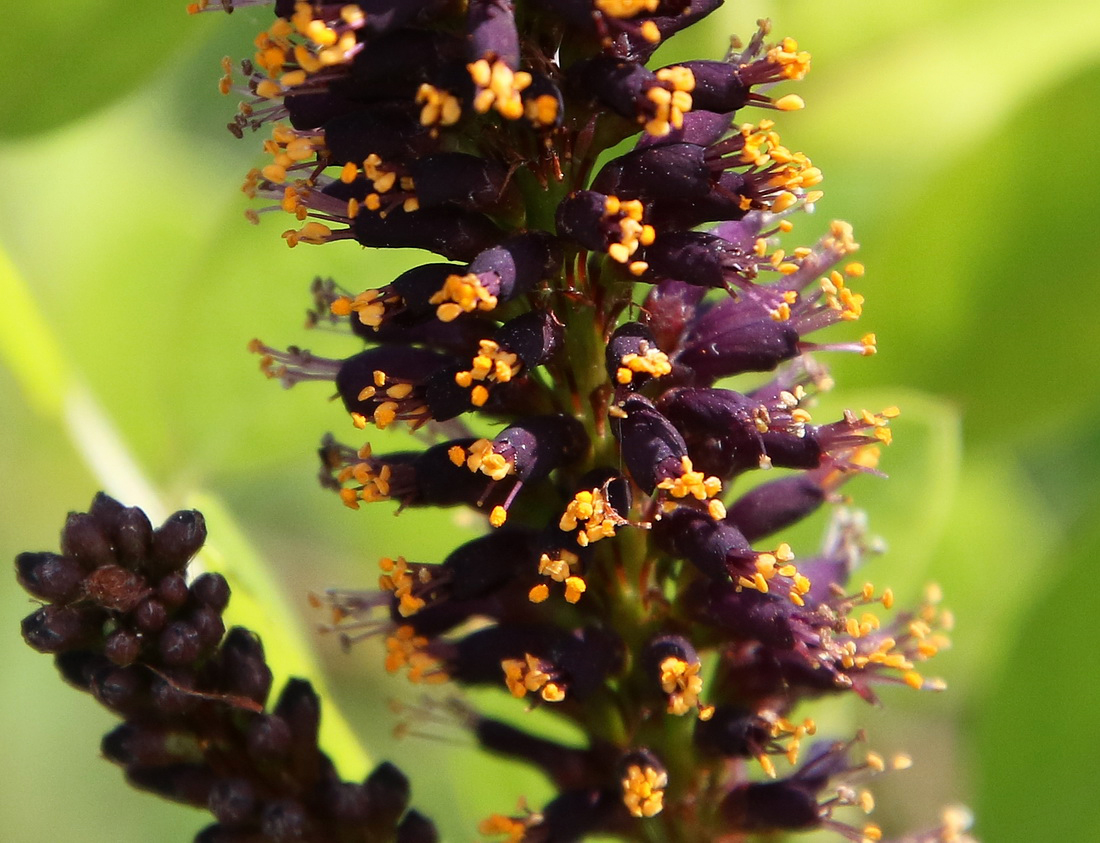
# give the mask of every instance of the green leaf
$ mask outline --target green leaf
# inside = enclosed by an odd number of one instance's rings
[[[43,319],[25,281],[0,244],[0,359],[15,376],[27,399],[38,412],[48,417],[56,417],[60,414],[64,395],[69,378],[61,350]]]
[[[44,132],[81,118],[145,83],[185,41],[201,36],[204,27],[187,17],[184,3],[175,0],[142,4],[139,11],[124,6],[106,5],[96,0],[52,0],[25,7],[5,27],[0,55],[0,76],[4,81],[4,96],[0,101],[0,136],[15,137]]]

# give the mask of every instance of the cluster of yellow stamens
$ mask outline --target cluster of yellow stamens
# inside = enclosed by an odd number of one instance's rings
[[[840,663],[844,669],[861,669],[876,665],[901,672],[901,678],[910,688],[940,690],[946,687],[942,680],[925,678],[915,668],[915,663],[929,659],[951,644],[947,633],[953,624],[951,613],[939,611],[938,605],[941,595],[938,586],[928,587],[925,603],[914,618],[909,619],[901,629],[894,630],[894,635],[882,634],[880,618],[870,612],[864,612],[858,619],[850,616],[844,620],[844,630],[849,639],[840,645]],[[873,585],[866,583],[860,593],[861,603],[880,602],[888,610],[893,604],[893,594],[888,588],[876,602]]]
[[[461,117],[462,110],[461,101],[452,93],[428,83],[421,83],[416,96],[416,103],[422,106],[419,119],[422,126],[451,126],[458,122]]]
[[[845,284],[844,278],[839,271],[834,270],[826,277],[821,278],[819,283],[827,306],[838,313],[841,320],[846,321],[854,321],[860,317],[865,299],[863,295],[852,292]],[[850,264],[849,267],[858,267],[854,274],[858,277],[862,268],[862,264]]]
[[[778,577],[788,581],[788,600],[800,607],[805,605],[804,596],[810,591],[811,583],[809,579],[798,572],[796,566],[792,562],[794,555],[788,543],[781,543],[774,552],[757,554],[754,562],[755,572],[750,576],[738,576],[738,588],[747,588],[766,594],[771,590],[770,583]]]
[[[401,297],[395,293],[389,292],[383,289],[369,289],[352,298],[345,296],[338,297],[331,302],[330,307],[331,313],[336,316],[348,316],[353,312],[357,313],[360,323],[372,328],[377,329],[381,325],[388,306],[397,305],[402,301]]]
[[[579,556],[565,549],[558,551],[558,559],[544,553],[540,556],[538,574],[549,577],[552,581],[566,585],[564,595],[567,602],[577,603],[588,587],[585,580],[575,573],[578,568]],[[528,593],[529,600],[534,603],[544,602],[549,596],[549,587],[545,584],[537,584]]]
[[[376,470],[369,461],[371,454],[371,447],[369,443],[363,446],[357,454],[360,461],[344,467],[336,476],[336,480],[341,484],[352,482],[357,483],[356,487],[342,488],[339,494],[344,504],[352,509],[359,509],[360,502],[370,503],[389,499],[392,470],[389,465],[384,464]]]
[[[462,275],[455,274],[447,277],[442,288],[429,299],[429,303],[438,305],[436,315],[442,322],[451,322],[462,314],[476,311],[492,311],[496,306],[499,300],[485,288],[479,276],[473,272]]]
[[[643,373],[655,377],[660,377],[671,373],[672,367],[667,355],[657,347],[649,347],[647,342],[643,341],[640,354],[632,352],[622,356],[619,367],[616,372],[616,381],[620,384],[630,384],[633,380],[635,374]]]
[[[668,773],[648,765],[632,764],[627,769],[621,781],[624,804],[633,817],[652,817],[660,813],[663,809],[664,790],[668,784]]]
[[[691,70],[680,65],[657,70],[655,74],[659,84],[651,86],[646,92],[646,98],[651,105],[652,114],[643,119],[645,131],[652,136],[663,137],[674,129],[678,130],[682,128],[684,115],[692,109],[692,92],[695,87],[695,77]]]
[[[404,667],[408,670],[408,680],[414,683],[438,684],[448,681],[449,677],[436,660],[425,651],[430,641],[424,636],[418,635],[412,626],[404,625],[397,628],[386,640],[385,670],[390,673],[396,673]]]
[[[475,406],[484,406],[489,396],[488,382],[506,383],[512,380],[522,369],[522,364],[517,355],[502,349],[495,341],[485,339],[479,342],[479,353],[473,358],[470,370],[459,372],[455,375],[455,383],[464,388],[471,388],[471,403]]]
[[[430,418],[430,411],[427,405],[407,401],[414,391],[414,384],[407,381],[393,379],[381,370],[374,370],[373,375],[373,383],[363,387],[356,397],[359,402],[376,400],[380,402],[372,413],[370,419],[358,412],[351,412],[351,417],[356,427],[363,430],[370,422],[380,429],[384,429],[394,422],[400,412],[403,418],[414,428],[418,427]],[[402,402],[406,402],[406,406],[402,406]]]
[[[362,207],[371,212],[378,212],[384,218],[390,211],[382,209],[384,197],[396,187],[400,188],[401,194],[397,195],[390,207],[396,207],[399,199],[401,209],[406,212],[412,212],[419,209],[419,201],[413,193],[415,189],[415,180],[410,176],[399,176],[395,170],[387,167],[378,154],[371,153],[363,161],[361,165],[356,162],[346,162],[341,169],[339,177],[342,183],[351,184],[358,178],[361,170],[366,179],[371,182],[372,192],[367,193],[362,199],[349,198],[347,214],[350,219],[355,218]]]
[[[326,20],[315,18],[316,6],[308,2],[297,2],[290,18],[279,18],[265,31],[260,33],[255,40],[254,64],[268,75],[255,86],[256,93],[260,98],[275,99],[282,97],[291,89],[301,86],[314,76],[329,68],[348,63],[354,54],[361,48],[355,32],[365,24],[365,15],[356,4],[342,5],[338,17]],[[194,5],[203,6],[209,5],[204,2]]]
[[[795,81],[803,79],[810,68],[811,60],[811,54],[807,51],[799,50],[797,41],[793,38],[787,36],[778,44],[770,49],[766,55],[768,61],[780,67],[783,78]]]
[[[607,251],[609,256],[618,263],[626,264],[641,246],[647,246],[652,244],[656,236],[653,226],[642,223],[645,208],[640,200],[623,201],[614,196],[608,196],[605,201],[604,220],[616,220],[619,230],[619,240],[610,244]],[[632,274],[641,274],[648,266],[642,262],[636,262],[629,267]]]
[[[516,469],[514,464],[493,451],[493,442],[487,439],[480,439],[470,445],[468,449],[455,445],[448,450],[448,455],[452,463],[457,466],[465,466],[472,472],[480,472],[494,480],[502,480]]]
[[[559,529],[567,532],[579,529],[577,536],[577,544],[584,548],[592,543],[615,535],[616,527],[628,523],[611,505],[602,490],[597,488],[578,492],[567,506],[559,522]]]
[[[680,716],[687,713],[700,705],[699,697],[703,684],[699,674],[702,666],[700,661],[691,662],[670,655],[659,664],[661,689],[668,696],[667,707],[668,713]],[[708,719],[713,713],[713,707],[705,707],[700,713],[700,719]]]
[[[524,659],[505,659],[500,663],[504,672],[506,685],[514,697],[522,698],[528,693],[537,693],[545,702],[560,702],[566,697],[565,686],[555,681],[553,675],[547,672],[548,667],[541,659],[526,653]]]
[[[525,110],[520,93],[531,85],[532,79],[530,73],[521,71],[515,72],[504,62],[498,59],[491,62],[483,58],[466,66],[477,90],[473,100],[473,109],[481,115],[494,108],[506,120],[516,120],[525,115]]]
[[[667,492],[673,498],[680,499],[690,496],[701,501],[711,498],[707,505],[708,512],[716,521],[725,517],[725,508],[721,501],[716,497],[722,490],[721,480],[715,476],[708,476],[694,469],[691,459],[686,455],[681,458],[681,475],[659,481],[656,488]]]
[[[386,556],[379,560],[379,566],[383,573],[379,576],[379,589],[392,592],[398,600],[398,612],[403,617],[408,617],[416,613],[426,605],[426,601],[412,593],[417,585],[427,582],[431,577],[428,569],[422,568],[415,572],[411,569],[404,557],[400,556],[395,560]]]
[[[870,428],[872,437],[886,446],[892,443],[892,432],[888,425],[890,421],[900,415],[900,409],[895,406],[890,406],[875,414],[865,409],[861,410],[858,416],[850,411],[845,411],[845,420],[850,426]],[[874,464],[859,461],[862,457],[858,456],[852,461],[873,469]],[[872,453],[877,457],[877,452],[870,448]]]
[[[776,717],[769,712],[765,712],[763,716],[771,718],[770,729],[771,737],[778,742],[786,738],[786,746],[782,751],[790,765],[796,764],[800,750],[802,740],[807,736],[812,736],[816,734],[817,728],[815,721],[807,717],[803,722],[797,724],[783,717]],[[776,769],[770,757],[763,751],[754,756],[769,778],[776,778]]]

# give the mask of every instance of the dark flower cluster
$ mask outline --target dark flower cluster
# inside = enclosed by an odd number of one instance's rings
[[[465,507],[484,517],[485,533],[436,562],[385,556],[378,589],[332,589],[315,600],[342,641],[381,640],[387,669],[418,683],[498,687],[579,726],[587,742],[569,746],[473,711],[454,699],[441,703],[490,752],[523,760],[545,773],[557,793],[546,805],[484,819],[480,834],[510,841],[575,841],[594,834],[685,843],[824,829],[861,843],[883,839],[863,780],[909,763],[864,749],[863,738],[809,741],[818,728],[799,706],[813,697],[851,693],[873,702],[884,685],[939,689],[920,665],[945,645],[950,619],[933,591],[924,606],[892,614],[893,594],[852,578],[871,545],[860,516],[839,507],[844,482],[875,467],[897,409],[853,410],[820,422],[810,414],[816,394],[833,386],[818,352],[875,353],[875,336],[818,339],[817,331],[860,318],[864,299],[849,286],[863,275],[851,226],[835,220],[812,246],[786,246],[798,215],[815,210],[822,175],[806,155],[784,145],[773,118],[804,106],[797,94],[770,95],[772,85],[803,78],[811,58],[791,37],[771,40],[768,23],[721,59],[649,66],[660,44],[721,6],[721,0],[365,0],[359,3],[277,0],[274,18],[239,69],[226,60],[221,88],[244,98],[229,128],[236,136],[263,129],[268,163],[248,174],[243,190],[264,203],[248,217],[283,211],[296,219],[283,236],[289,247],[349,240],[366,247],[422,248],[437,258],[358,292],[318,278],[308,322],[342,329],[357,346],[342,360],[252,342],[264,372],[288,387],[307,380],[328,383],[351,419],[350,443],[328,434],[320,444],[321,481],[351,509],[383,500],[404,507]],[[207,576],[184,585],[181,554],[158,550],[158,533],[136,569],[123,539],[98,538],[103,560],[66,535],[67,585],[31,590],[51,603],[26,624],[28,641],[62,656],[63,671],[129,719],[107,748],[142,786],[213,806],[221,824],[207,839],[292,839],[289,824],[302,823],[302,839],[373,839],[379,810],[399,840],[431,839],[430,825],[405,808],[403,780],[384,766],[362,786],[339,784],[315,743],[316,699],[294,684],[269,716],[259,711],[267,691],[258,642],[243,631],[222,635]],[[834,511],[823,548],[798,556],[780,533],[825,506]],[[397,426],[418,432],[423,449],[378,452],[358,431]],[[933,830],[903,838],[911,843],[968,840],[961,815],[951,813]],[[283,756],[252,734],[282,723]],[[44,579],[45,556],[19,563],[30,586]],[[140,625],[152,600],[166,616],[156,630]],[[178,595],[161,600],[165,552]],[[246,0],[193,3],[192,11],[254,5]],[[86,520],[111,537],[116,522],[103,526],[99,502]],[[196,761],[177,758],[181,730]]]
[[[439,838],[431,822],[408,806],[410,785],[394,765],[383,762],[361,783],[342,781],[317,741],[322,704],[306,680],[290,680],[271,709],[265,708],[273,679],[259,638],[244,627],[226,630],[221,617],[231,595],[224,577],[210,572],[186,580],[188,563],[206,540],[206,524],[198,511],[179,511],[154,530],[144,512],[99,493],[87,513],[70,513],[61,534],[61,553],[22,553],[16,560],[17,577],[24,588],[44,605],[22,621],[23,638],[37,651],[52,654],[65,681],[90,694],[125,721],[102,739],[102,754],[122,767],[130,784],[177,802],[208,809],[217,821],[196,836],[198,843],[254,843],[258,841],[301,841],[434,843]]]

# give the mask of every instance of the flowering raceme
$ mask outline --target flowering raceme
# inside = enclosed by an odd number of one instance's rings
[[[874,334],[819,340],[817,331],[861,318],[859,247],[847,222],[833,221],[813,246],[790,246],[795,220],[819,202],[821,171],[780,139],[773,116],[802,108],[800,97],[770,87],[804,77],[811,58],[792,38],[771,39],[768,23],[722,59],[648,67],[658,45],[721,6],[721,0],[370,0],[357,4],[280,1],[250,60],[225,65],[222,92],[244,91],[231,132],[267,132],[265,165],[249,173],[243,189],[262,203],[249,217],[282,210],[296,219],[282,237],[291,248],[351,239],[363,246],[421,248],[439,258],[356,291],[317,279],[310,321],[344,329],[350,350],[343,360],[252,342],[264,372],[288,387],[307,380],[329,381],[351,421],[349,433],[321,439],[321,481],[351,510],[385,500],[403,507],[466,507],[484,518],[485,532],[438,561],[383,557],[378,589],[333,589],[314,599],[343,641],[382,640],[387,671],[456,690],[435,704],[490,752],[533,764],[557,790],[548,804],[484,818],[477,833],[494,841],[572,841],[598,834],[629,840],[711,841],[823,828],[851,841],[883,840],[863,780],[909,763],[865,749],[863,736],[823,741],[801,703],[826,694],[854,693],[873,703],[886,685],[938,690],[921,665],[945,645],[950,619],[934,592],[915,610],[893,612],[893,593],[852,579],[871,545],[861,516],[838,506],[847,479],[873,472],[897,409],[853,410],[821,422],[810,416],[815,394],[833,386],[818,353],[874,354]],[[264,710],[270,678],[257,637],[220,624],[229,590],[214,573],[186,581],[183,569],[205,535],[200,514],[180,513],[155,532],[141,513],[102,496],[65,525],[61,554],[23,554],[16,563],[21,582],[46,605],[23,624],[28,644],[57,656],[63,674],[126,719],[103,745],[136,786],[211,809],[217,821],[200,840],[437,840],[431,821],[409,808],[405,776],[385,763],[360,784],[341,782],[315,741],[319,701],[305,682],[291,682],[271,711]],[[453,695],[473,685],[495,686],[519,700],[514,722],[487,718]],[[521,713],[537,705],[578,726],[587,743],[564,745],[524,729]],[[784,530],[825,506],[833,510],[824,546],[803,556],[781,539]],[[367,430],[399,426],[418,432],[424,449],[394,452]],[[965,817],[949,812],[938,827],[899,839],[965,841]],[[191,10],[257,5],[229,0]]]

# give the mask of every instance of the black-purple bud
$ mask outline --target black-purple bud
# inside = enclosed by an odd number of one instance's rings
[[[201,644],[198,632],[192,624],[182,621],[173,621],[164,629],[159,638],[158,643],[160,658],[163,664],[174,667],[180,667],[194,663],[199,657],[201,650]]]
[[[350,67],[351,82],[333,85],[336,89],[350,96],[355,95],[368,100],[387,98],[413,100],[420,84],[434,78],[444,66],[462,59],[462,40],[452,34],[428,29],[408,28],[389,33],[386,38],[372,40],[368,49],[363,49],[355,54]],[[373,19],[376,15],[370,14],[368,20]]]
[[[246,734],[246,744],[249,756],[262,763],[266,763],[287,757],[293,745],[293,736],[289,725],[283,718],[273,715],[261,715],[251,721]]]
[[[540,281],[556,274],[560,266],[560,249],[551,237],[544,232],[534,231],[513,236],[481,252],[470,263],[467,272],[478,275],[490,293],[501,303],[532,290]],[[493,279],[484,277],[488,272],[496,277],[495,290]]]
[[[91,665],[86,666],[91,669],[87,687],[98,701],[110,710],[123,716],[134,716],[148,707],[149,701],[149,691],[148,672],[139,666],[121,667],[101,663],[97,670]],[[66,671],[66,678],[72,675]]]
[[[314,832],[305,808],[301,803],[293,799],[281,799],[265,803],[261,809],[260,830],[263,839],[273,841],[273,843],[285,843],[314,839]]]
[[[590,443],[582,424],[574,417],[561,414],[529,417],[508,427],[492,440],[492,451],[514,466],[514,476],[523,483],[534,483],[546,477],[555,469],[576,459],[584,453]]]
[[[221,824],[231,827],[242,826],[255,819],[257,800],[254,785],[245,778],[220,779],[211,789],[207,808]]]
[[[194,738],[186,733],[177,733],[158,726],[130,723],[123,723],[104,736],[100,749],[109,760],[124,766],[150,767],[197,760],[201,757],[201,750]]]
[[[149,633],[156,633],[163,629],[168,620],[168,610],[162,602],[156,599],[149,598],[142,601],[134,610],[132,614],[132,619],[135,627],[142,632]]]
[[[508,178],[508,170],[496,161],[478,156],[455,152],[445,152],[419,158],[409,164],[409,172],[415,183],[415,193],[420,209],[451,205],[471,211],[492,211],[498,206],[503,198]]]
[[[137,567],[146,559],[152,550],[153,538],[153,529],[148,517],[139,507],[126,507],[119,513],[114,531],[116,555],[120,563],[128,567]]]
[[[225,632],[225,625],[219,611],[204,605],[194,609],[188,614],[187,623],[195,630],[200,647],[204,653],[213,650],[221,640]]]
[[[707,196],[712,188],[712,171],[705,158],[707,151],[704,147],[688,143],[668,143],[639,147],[612,160],[603,167],[592,183],[591,189],[600,193],[628,200],[633,199],[672,203],[697,201]]]
[[[757,756],[771,739],[770,725],[756,713],[746,708],[728,704],[718,705],[709,719],[696,721],[693,738],[695,745],[708,754],[734,758],[739,757],[744,758]]]
[[[661,136],[642,134],[637,143],[637,148],[669,144],[686,143],[704,147],[714,144],[725,136],[731,128],[729,115],[699,109],[693,100],[692,111],[684,114],[681,128],[671,128],[668,134]]]
[[[104,656],[98,653],[85,650],[77,650],[58,654],[54,657],[55,664],[64,681],[76,688],[83,691],[89,691],[95,674],[100,671],[113,669],[111,665]]]
[[[392,346],[381,346],[363,351],[345,360],[341,365],[335,377],[336,387],[348,412],[362,417],[365,421],[373,419],[380,407],[394,405],[393,418],[399,420],[423,417],[424,402],[422,384],[433,374],[453,362],[453,358],[426,349]],[[377,419],[385,426],[392,420],[388,417]]]
[[[415,459],[415,492],[407,500],[411,505],[432,506],[452,506],[462,504],[490,508],[504,501],[514,482],[508,480],[496,483],[483,474],[471,472],[463,465],[455,465],[449,452],[456,445],[466,449],[477,440],[465,439],[442,443],[419,453]]]
[[[70,513],[61,534],[61,550],[63,555],[71,557],[86,568],[92,568],[115,562],[115,556],[107,531],[96,517],[90,513]]]
[[[645,647],[642,653],[642,665],[648,676],[659,678],[661,674],[661,664],[667,659],[671,658],[691,664],[698,664],[700,660],[697,652],[691,642],[681,635],[662,635],[650,641]]]
[[[683,472],[683,459],[688,453],[684,439],[672,424],[644,396],[632,395],[619,405],[623,415],[612,417],[612,430],[619,442],[623,459],[634,481],[645,493],[651,493],[661,481],[680,476]]]
[[[653,243],[645,249],[645,259],[650,267],[641,280],[659,281],[670,278],[704,288],[727,288],[726,270],[730,260],[726,253],[729,244],[721,238],[704,232],[686,231],[666,231],[657,235]]]
[[[470,260],[503,237],[503,232],[485,215],[452,206],[443,206],[407,212],[397,211],[384,215],[362,210],[352,221],[352,229],[355,239],[363,246],[381,248],[419,248],[439,254],[450,260]]]
[[[780,781],[743,783],[734,788],[721,802],[720,809],[725,820],[730,828],[745,832],[790,831],[811,829],[819,826],[823,818],[822,810],[818,804],[816,792],[809,790],[796,781],[785,779]]]
[[[375,105],[328,119],[320,113],[331,104],[326,96],[322,102],[304,98],[297,104],[302,112],[308,109],[315,112],[317,116],[301,114],[304,129],[324,125],[325,143],[333,162],[339,164],[354,162],[357,166],[372,154],[386,160],[409,160],[432,151],[439,145],[426,126],[421,125],[415,108],[404,105]],[[288,98],[287,104],[293,115],[292,98]],[[322,122],[311,122],[320,117]]]
[[[186,579],[181,573],[175,572],[164,577],[157,583],[156,596],[167,608],[172,609],[178,608],[186,603],[190,594]]]
[[[228,603],[230,595],[230,590],[227,582],[221,574],[208,572],[201,575],[195,579],[190,588],[191,593],[197,601],[219,613],[224,610]]]
[[[195,711],[202,702],[202,698],[194,692],[195,678],[194,672],[184,667],[183,669],[173,669],[172,674],[164,673],[153,678],[150,688],[150,697],[157,714],[166,719],[183,717]]]
[[[694,384],[705,385],[717,379],[747,372],[772,371],[781,362],[799,355],[799,332],[790,322],[773,319],[765,308],[758,303],[747,300],[725,299],[709,308],[689,329],[675,362],[693,377]]]
[[[494,335],[494,339],[502,348],[516,354],[528,369],[544,364],[551,359],[561,346],[564,328],[552,311],[534,310],[506,322]]]
[[[405,816],[398,827],[394,843],[438,843],[440,837],[432,821],[415,810],[410,810]]]
[[[538,554],[535,532],[521,528],[505,528],[468,542],[458,547],[447,556],[440,567],[447,573],[448,588],[451,599],[461,601],[474,599],[496,591],[518,574],[537,570]]]
[[[368,819],[370,804],[365,787],[361,784],[338,781],[326,782],[323,792],[323,811],[328,818],[341,825],[362,826],[366,824]]]
[[[207,531],[204,518],[200,512],[192,510],[174,512],[154,533],[152,554],[147,564],[152,573],[161,575],[182,570],[203,545],[206,539]]]
[[[126,774],[128,781],[138,789],[149,791],[170,800],[203,808],[207,806],[211,790],[218,779],[206,765],[198,763],[192,764],[182,763],[163,766],[141,767],[137,766],[127,767]]]
[[[726,582],[701,583],[691,590],[685,602],[694,616],[703,622],[721,629],[735,639],[757,641],[770,648],[789,650],[794,647],[801,633],[809,631],[809,625],[800,617],[810,611],[796,606],[789,600],[772,593],[765,594],[752,589],[739,590]]]
[[[272,673],[264,659],[263,647],[258,636],[245,628],[235,627],[228,632],[213,660],[219,679],[217,686],[227,693],[248,698],[262,706],[266,700],[272,684]]]
[[[550,739],[534,735],[502,721],[489,718],[478,718],[474,727],[475,735],[481,748],[511,758],[517,759],[540,768],[560,791],[595,785],[607,777],[610,760],[607,752],[571,747]]]
[[[80,595],[85,572],[81,565],[73,558],[46,552],[35,553],[25,552],[16,557],[15,564],[18,582],[33,596],[51,603],[64,604],[72,601]]]
[[[368,812],[368,822],[371,827],[379,829],[391,829],[408,807],[411,794],[411,789],[408,779],[401,770],[389,762],[383,762],[373,769],[364,782],[364,787],[369,807]]]
[[[674,556],[686,558],[710,579],[724,582],[728,580],[732,572],[740,569],[746,571],[756,556],[745,537],[733,526],[713,519],[709,514],[686,507],[677,507],[654,523],[654,540],[662,550]]]
[[[751,86],[741,81],[737,67],[726,61],[702,60],[685,61],[680,65],[691,71],[696,81],[692,93],[693,109],[701,109],[707,111],[721,113],[729,122],[728,113],[738,110],[747,103]]]
[[[21,626],[24,640],[33,648],[40,652],[53,654],[75,649],[93,641],[99,633],[99,628],[104,619],[102,611],[93,607],[46,605],[23,619]]]
[[[117,526],[119,517],[125,508],[119,501],[100,491],[95,495],[89,508],[88,513],[100,527],[106,535],[112,534]]]
[[[104,643],[104,653],[111,662],[120,666],[126,666],[136,661],[140,655],[142,650],[141,639],[132,631],[120,628],[108,635]]]
[[[559,235],[572,239],[585,248],[596,252],[606,252],[611,244],[621,242],[624,237],[620,214],[609,212],[609,196],[592,190],[581,190],[572,193],[559,203],[556,213],[556,225]]]
[[[738,499],[728,511],[726,521],[736,526],[749,542],[761,539],[797,522],[814,512],[826,500],[826,491],[811,475],[798,474],[768,482],[756,487]]]

